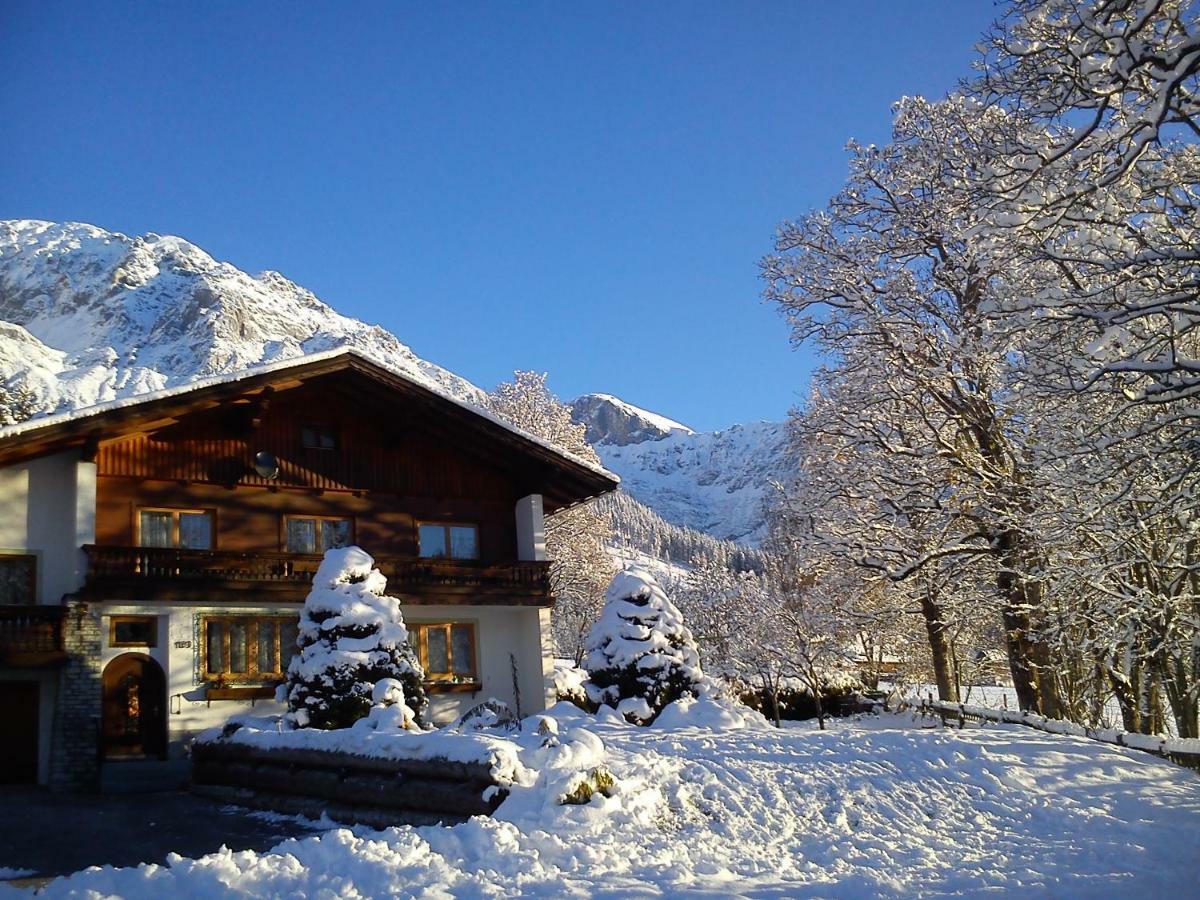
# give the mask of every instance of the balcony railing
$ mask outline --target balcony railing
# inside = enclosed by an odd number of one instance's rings
[[[88,545],[84,547],[89,560],[88,585],[97,586],[115,583],[174,584],[197,583],[287,588],[291,586],[306,591],[321,561],[320,556],[271,552],[250,552]],[[389,592],[449,589],[460,590],[503,590],[549,596],[549,564],[545,562],[513,562],[501,564],[481,564],[473,561],[406,557],[376,556],[376,565],[388,579]]]
[[[65,658],[62,628],[62,622],[65,608],[61,606],[0,606],[0,663],[10,666],[31,665],[41,665],[58,661]]]

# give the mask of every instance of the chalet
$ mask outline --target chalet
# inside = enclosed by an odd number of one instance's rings
[[[487,697],[497,697],[527,715],[548,703],[550,585],[542,516],[614,489],[617,478],[449,396],[435,386],[345,351],[306,356],[135,398],[23,423],[0,431],[0,704],[5,720],[0,750],[0,780],[36,782],[67,789],[90,789],[118,772],[154,780],[186,770],[186,745],[190,737],[239,713],[277,709],[273,696],[294,650],[298,612],[324,550],[353,543],[371,552],[398,598],[428,679],[433,721],[446,722]]]

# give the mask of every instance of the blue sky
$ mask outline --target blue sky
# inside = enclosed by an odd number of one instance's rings
[[[846,139],[886,140],[892,101],[904,94],[941,95],[968,71],[972,45],[997,11],[989,0],[733,3],[207,3],[95,4],[10,0],[0,4],[0,114],[7,136],[0,172],[0,218],[77,219],[125,233],[176,233],[248,271],[279,270],[346,314],[380,323],[424,356],[489,388],[519,367],[547,371],[557,394],[605,391],[705,430],[784,414],[803,395],[814,360],[790,348],[785,323],[759,299],[757,260],[770,249],[775,225],[823,203],[844,179]]]

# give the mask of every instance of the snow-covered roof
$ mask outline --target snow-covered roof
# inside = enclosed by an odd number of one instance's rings
[[[342,348],[290,357],[235,372],[211,376],[173,387],[46,416],[37,417],[15,425],[0,428],[0,442],[56,426],[85,421],[117,410],[136,407],[213,387],[345,357],[384,370],[389,374],[493,423],[511,433],[550,452],[575,465],[584,467],[618,484],[620,478],[599,464],[581,458],[501,418],[481,407],[458,398],[431,380],[421,379],[353,349]]]

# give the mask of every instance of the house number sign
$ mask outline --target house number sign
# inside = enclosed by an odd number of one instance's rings
[[[179,641],[175,641],[174,644],[175,649],[190,649],[192,646],[192,642],[189,640],[183,640]]]

